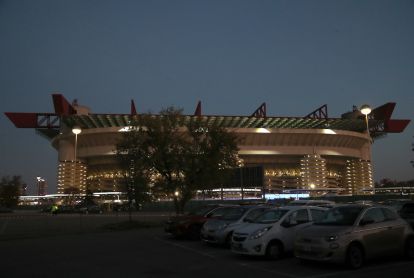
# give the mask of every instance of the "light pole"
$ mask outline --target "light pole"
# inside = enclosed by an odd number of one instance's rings
[[[361,106],[360,111],[364,116],[365,114],[366,125],[368,136],[369,138],[370,136],[368,120],[368,114],[370,114],[372,110],[370,106],[366,104],[365,104]]]
[[[77,167],[76,169],[77,163],[77,137],[82,131],[80,127],[78,126],[74,126],[72,129],[72,133],[76,134],[75,135],[75,139],[74,156],[75,164],[74,179],[74,183],[76,183],[76,175]]]
[[[365,115],[366,126],[367,132],[369,143],[372,143],[372,140],[370,134],[369,127],[368,116],[371,112],[372,110],[370,106],[366,104],[365,104],[361,106],[360,111],[363,115]],[[354,190],[354,185],[353,187],[353,192]],[[352,193],[353,195],[355,194],[353,193]],[[365,184],[364,187],[365,189]],[[375,193],[375,188],[374,191]]]

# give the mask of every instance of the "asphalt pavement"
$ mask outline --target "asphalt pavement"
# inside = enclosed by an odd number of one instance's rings
[[[369,263],[360,270],[348,270],[343,266],[324,264],[302,264],[296,258],[289,256],[278,261],[236,255],[224,248],[204,244],[199,241],[181,240],[173,239],[164,233],[162,223],[169,215],[164,213],[148,214],[142,213],[133,219],[154,224],[126,230],[101,229],[102,225],[126,219],[124,215],[60,215],[56,216],[44,215],[26,215],[22,217],[12,216],[0,216],[0,235],[10,235],[0,240],[0,277],[10,278],[19,277],[124,277],[154,278],[177,277],[183,278],[224,277],[274,277],[283,278],[362,277],[391,277],[397,274],[399,278],[414,277],[414,262],[404,260],[400,258],[389,258]],[[18,231],[20,235],[12,238],[8,231]],[[48,234],[42,228],[45,223],[49,223]],[[23,237],[24,229],[29,236]],[[82,226],[78,223],[82,216]],[[30,226],[37,227],[34,231]]]

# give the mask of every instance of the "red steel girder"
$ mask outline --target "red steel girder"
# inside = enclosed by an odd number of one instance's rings
[[[266,104],[265,102],[261,104],[259,108],[257,108],[253,114],[250,116],[255,117],[266,117]]]
[[[327,104],[323,105],[314,111],[305,116],[304,118],[308,118],[323,119],[328,119],[328,117]]]
[[[56,114],[52,113],[22,113],[6,112],[5,114],[10,120],[18,128],[60,128],[60,116]]]

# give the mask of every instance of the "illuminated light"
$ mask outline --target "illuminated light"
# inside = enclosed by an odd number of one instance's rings
[[[271,133],[268,129],[264,128],[256,128],[255,131],[257,133]]]
[[[72,129],[72,132],[76,135],[80,134],[82,131],[80,127],[76,126],[75,125]]]
[[[260,150],[241,150],[240,149],[239,154],[246,155],[267,155],[280,154],[280,152],[278,151],[261,150]]]
[[[125,127],[124,127],[118,130],[118,132],[128,132],[133,128],[131,126],[127,126]]]
[[[370,114],[372,110],[370,106],[365,104],[366,105],[362,105],[360,109],[360,112],[365,115],[366,115]]]

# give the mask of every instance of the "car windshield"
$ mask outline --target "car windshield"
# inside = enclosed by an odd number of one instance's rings
[[[243,207],[225,207],[223,208],[222,208],[215,210],[211,216],[211,217],[218,218],[224,220],[237,220],[241,218],[247,209]]]
[[[203,207],[199,207],[192,210],[188,213],[188,215],[197,216],[203,216],[214,208],[215,207],[209,206],[201,206]]]
[[[246,216],[243,221],[246,222],[252,222],[260,215],[266,210],[268,210],[268,208],[258,208],[250,211]]]
[[[339,207],[333,208],[325,212],[321,219],[318,220],[313,224],[318,225],[323,225],[346,226],[352,226],[355,222],[358,216],[364,208],[361,206],[345,206],[343,207]]]
[[[253,220],[252,219],[252,223],[258,223],[263,224],[270,223],[274,223],[280,220],[288,211],[289,210],[283,209],[277,209],[273,210],[270,210],[263,213]]]

